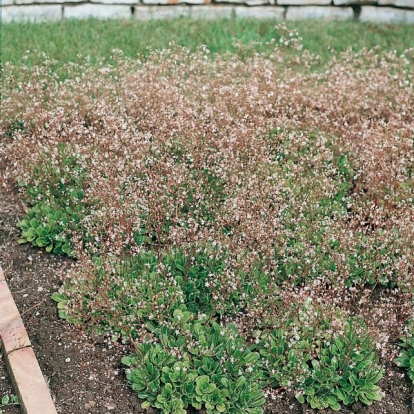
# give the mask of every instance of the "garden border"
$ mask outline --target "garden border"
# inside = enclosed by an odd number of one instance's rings
[[[56,410],[47,385],[42,373],[20,314],[7,284],[3,270],[0,265],[0,344],[5,357],[7,369],[13,384],[14,389],[18,396],[21,405],[21,409],[24,414],[57,414]]]

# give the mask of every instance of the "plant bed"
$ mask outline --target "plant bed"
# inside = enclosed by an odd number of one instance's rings
[[[144,61],[127,59],[117,52],[110,62],[98,66],[83,62],[62,67],[68,77],[60,82],[53,71],[54,61],[44,60],[41,66],[16,70],[6,65],[7,95],[2,151],[6,164],[5,177],[18,182],[30,208],[18,223],[21,232],[20,242],[77,259],[66,263],[52,297],[57,304],[59,316],[93,338],[101,338],[122,354],[128,382],[143,402],[141,408],[155,408],[166,414],[196,411],[259,414],[281,404],[289,407],[353,411],[390,409],[385,391],[403,379],[395,364],[410,368],[412,347],[413,250],[410,243],[413,233],[412,51],[402,55],[377,51],[346,52],[321,72],[311,71],[318,58],[303,50],[297,34],[284,28],[286,37],[270,53],[212,56],[204,47],[195,52],[178,47],[153,53]],[[303,52],[293,61],[285,48]],[[406,338],[407,352],[401,351],[399,338]]]
[[[94,338],[88,337],[79,329],[67,325],[59,318],[55,304],[50,297],[60,283],[59,275],[72,265],[72,261],[49,255],[28,245],[15,247],[20,234],[14,223],[24,215],[20,202],[16,196],[0,190],[1,238],[0,258],[2,266],[6,269],[6,277],[13,291],[16,302],[20,310],[42,370],[48,383],[58,412],[76,414],[121,412],[127,414],[145,413],[135,394],[127,385],[124,369],[120,360],[128,351],[129,346],[125,348],[109,343],[103,337]],[[381,403],[368,407],[358,404],[342,409],[339,413],[379,413],[396,414],[409,413],[411,390],[410,384],[401,370],[393,368],[380,384],[385,393],[385,398]],[[265,413],[290,413],[297,414],[314,412],[308,407],[302,406],[293,398],[287,398],[285,393],[281,392],[266,403]],[[1,396],[14,394],[11,384],[7,381],[8,375],[4,367],[0,374]],[[19,406],[2,406],[4,414],[16,414],[20,412]]]

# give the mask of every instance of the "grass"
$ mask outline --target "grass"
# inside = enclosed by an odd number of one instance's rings
[[[3,25],[3,62],[21,63],[26,50],[36,49],[44,52],[61,64],[70,61],[74,61],[79,53],[89,55],[93,61],[99,58],[108,58],[114,49],[120,49],[129,57],[148,53],[146,48],[158,49],[167,48],[172,40],[177,44],[193,50],[201,45],[205,45],[213,52],[221,53],[235,50],[232,44],[235,39],[247,44],[254,42],[268,42],[273,38],[279,39],[279,35],[275,30],[276,21],[243,20],[199,21],[195,22],[187,19],[140,22],[111,20],[107,21],[90,20],[86,21],[69,20],[58,23],[30,24],[12,23]],[[333,55],[350,47],[355,51],[365,47],[369,48],[380,46],[387,50],[395,50],[400,53],[405,49],[414,47],[414,26],[405,25],[395,26],[364,24],[356,22],[335,22],[306,21],[287,23],[288,27],[299,31],[303,39],[304,47],[313,53],[321,56],[323,62],[327,62]],[[259,52],[267,49],[267,45],[258,47]]]

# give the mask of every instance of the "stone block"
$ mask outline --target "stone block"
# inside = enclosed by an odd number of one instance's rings
[[[154,20],[171,19],[185,17],[190,17],[190,8],[187,6],[155,6],[151,7],[145,6],[135,6],[134,18],[141,20]]]
[[[126,5],[110,5],[112,6],[101,4],[82,4],[78,5],[64,5],[63,16],[64,18],[85,19],[91,18],[104,19],[118,18],[121,19],[127,19],[131,18],[132,12],[130,6]]]
[[[139,3],[139,0],[88,0],[92,3],[96,4],[115,5],[134,5]],[[78,1],[78,0],[70,0],[71,4],[72,2],[73,1]],[[79,1],[83,1],[84,0],[80,0]],[[106,6],[109,7],[111,6]]]
[[[358,5],[371,4],[369,5],[377,4],[377,1],[379,0],[333,0],[333,4],[336,6],[344,6],[348,5],[350,6],[354,5]]]
[[[394,8],[388,7],[382,7],[364,6],[361,10],[359,20],[363,22],[382,23],[391,23],[398,24],[402,23],[409,24],[414,24],[414,11]]]
[[[228,19],[232,18],[234,10],[233,6],[224,6],[191,6],[191,18],[196,19],[204,19],[208,20],[217,19]]]
[[[42,413],[43,414],[57,414],[48,388],[41,371],[32,348],[29,347],[16,350],[9,354],[6,359],[7,368],[15,389],[17,392],[21,404],[22,412],[26,414]]]
[[[266,19],[277,20],[283,20],[284,18],[285,9],[282,7],[272,7],[274,6],[266,7],[250,7],[236,6],[235,9],[235,17],[238,18]]]
[[[12,0],[2,0],[0,3],[3,6],[13,5],[14,3],[14,1]]]
[[[6,23],[14,21],[23,22],[37,22],[54,21],[58,21],[62,19],[62,6],[58,5],[27,5],[17,6],[2,6],[2,21]]]
[[[244,4],[250,6],[258,6],[263,5],[270,4],[270,0],[215,0],[216,3],[227,3],[240,4]]]
[[[26,5],[31,4],[29,5],[34,5],[37,7],[42,7],[43,4],[54,3],[52,4],[57,4],[57,3],[61,4],[65,3],[66,0],[14,0],[14,3],[20,5]],[[76,3],[84,0],[69,0],[71,4],[72,3]]]
[[[322,5],[329,5],[331,4],[331,0],[277,0],[275,4],[282,5],[288,5],[301,6]]]
[[[352,8],[334,7],[328,7],[308,6],[298,7],[292,6],[287,8],[286,16],[285,16],[287,20],[304,20],[313,19],[336,20],[348,20],[354,18],[354,13]]]
[[[414,0],[378,0],[378,5],[389,5],[399,7],[413,8],[414,10]]]
[[[184,4],[182,3],[198,5],[209,4],[211,3],[211,0],[143,0],[144,5],[145,4],[152,5],[167,5]]]

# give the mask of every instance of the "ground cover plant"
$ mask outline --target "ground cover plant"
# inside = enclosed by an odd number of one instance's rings
[[[379,50],[348,51],[331,59],[323,70],[312,70],[319,60],[303,47],[297,33],[279,25],[277,42],[270,40],[265,53],[239,44],[240,54],[213,55],[205,46],[194,51],[176,46],[133,60],[116,50],[110,60],[92,65],[88,60],[64,65],[65,80],[56,76],[56,62],[46,56],[27,58],[42,63],[32,66],[5,65],[1,155],[6,162],[6,179],[19,185],[30,207],[26,217],[17,224],[22,229],[22,240],[57,254],[64,253],[77,258],[76,266],[66,276],[60,290],[53,295],[62,318],[117,341],[131,343],[131,355],[124,357],[128,380],[145,404],[167,413],[184,413],[191,408],[213,413],[262,413],[265,399],[283,392],[312,407],[336,409],[359,401],[368,405],[382,398],[378,383],[392,361],[406,367],[412,379],[413,212],[414,109],[413,94],[413,49],[399,53]]]

